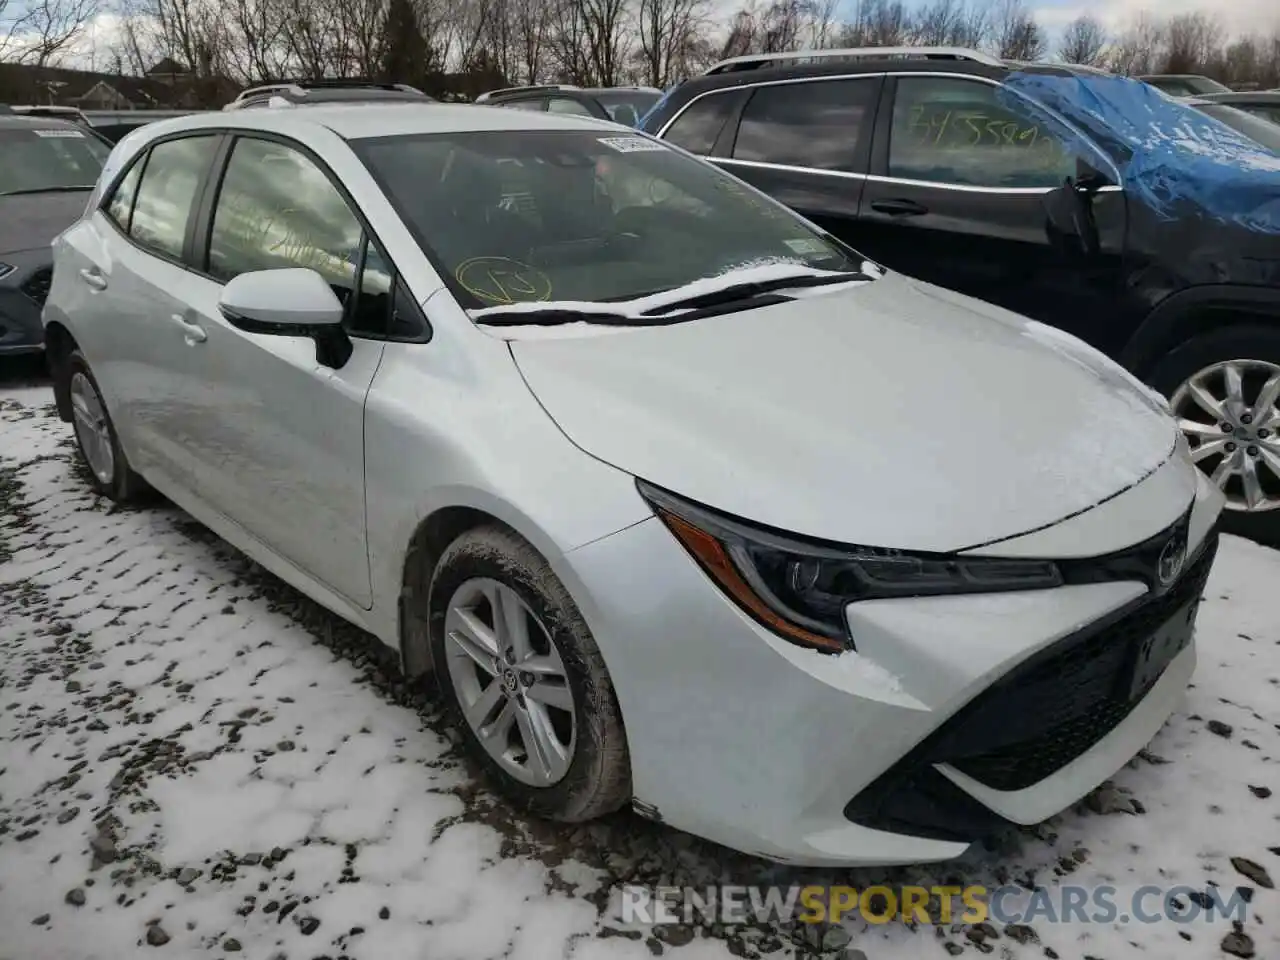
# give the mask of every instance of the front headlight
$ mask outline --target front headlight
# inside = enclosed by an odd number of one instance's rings
[[[854,648],[854,641],[848,630],[844,607],[861,600],[1044,589],[1063,585],[1062,573],[1052,561],[970,558],[944,554],[907,553],[900,550],[809,541],[749,524],[685,500],[640,480],[637,488],[674,535],[719,587],[747,613],[788,641],[834,654]]]
[[[18,268],[14,266],[0,261],[0,280],[12,273]]]

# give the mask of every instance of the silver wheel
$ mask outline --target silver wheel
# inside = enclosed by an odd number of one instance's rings
[[[1225,492],[1228,510],[1258,513],[1280,509],[1280,374],[1280,365],[1258,360],[1233,360],[1216,363],[1197,372],[1178,388],[1170,402],[1191,447],[1193,461]]]
[[[101,483],[108,486],[113,483],[115,470],[114,450],[104,405],[93,384],[83,372],[78,371],[73,374],[70,384],[70,394],[75,432],[81,449],[92,472]]]
[[[477,578],[464,582],[450,598],[444,623],[446,668],[464,717],[483,747],[505,772],[523,783],[546,788],[563,778],[573,759],[576,740],[576,710],[562,659],[545,627],[512,589],[493,579]]]

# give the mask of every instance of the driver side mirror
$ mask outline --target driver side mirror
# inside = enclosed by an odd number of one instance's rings
[[[341,368],[350,358],[354,348],[342,326],[344,307],[329,284],[315,271],[307,268],[283,268],[249,272],[238,275],[226,284],[219,299],[219,311],[229,323],[245,332],[263,335],[310,338],[315,341],[317,363],[336,369]]]

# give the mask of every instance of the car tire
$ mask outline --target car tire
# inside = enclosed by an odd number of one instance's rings
[[[1280,367],[1280,329],[1257,325],[1242,324],[1214,330],[1184,342],[1156,363],[1147,378],[1148,383],[1166,397],[1174,398],[1180,388],[1199,372],[1228,361],[1249,359]],[[1226,532],[1247,537],[1269,546],[1280,547],[1280,508],[1258,512],[1227,509],[1222,513],[1222,529]]]
[[[462,534],[443,551],[432,576],[427,602],[434,675],[454,733],[467,754],[505,797],[522,810],[555,821],[580,822],[609,813],[627,803],[631,793],[629,753],[617,699],[599,650],[577,606],[545,560],[527,541],[503,526],[485,526]],[[527,641],[521,654],[480,668],[473,638],[484,634],[476,625],[490,629],[489,655],[503,653],[504,639],[520,634],[520,627],[492,629],[493,623],[523,623]],[[541,730],[532,753],[526,742],[531,729]],[[537,675],[520,670],[522,665],[539,671]]]
[[[67,354],[64,367],[72,409],[72,423],[79,455],[91,484],[97,492],[120,504],[136,503],[148,489],[144,479],[132,469],[122,447],[99,386],[86,360],[78,349]]]

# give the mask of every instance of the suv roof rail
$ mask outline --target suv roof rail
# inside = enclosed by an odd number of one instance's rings
[[[360,94],[367,94],[367,100],[415,101],[435,102],[423,92],[406,84],[356,80],[322,80],[318,81],[289,81],[263,85],[246,89],[221,109],[225,111],[261,106],[276,107],[326,103],[354,102],[363,99]],[[349,97],[325,96],[333,93],[348,93],[354,95]]]
[[[974,49],[959,47],[933,47],[897,46],[893,47],[869,47],[822,49],[810,49],[787,52],[743,55],[726,59],[712,65],[701,75],[706,76],[794,63],[821,62],[826,60],[915,58],[970,61],[990,66],[1004,66],[1000,59]]]
[[[543,84],[539,85],[523,85],[499,88],[482,93],[476,97],[475,103],[485,102],[497,96],[509,93],[567,90],[576,90],[581,88],[575,85],[567,84]]]

